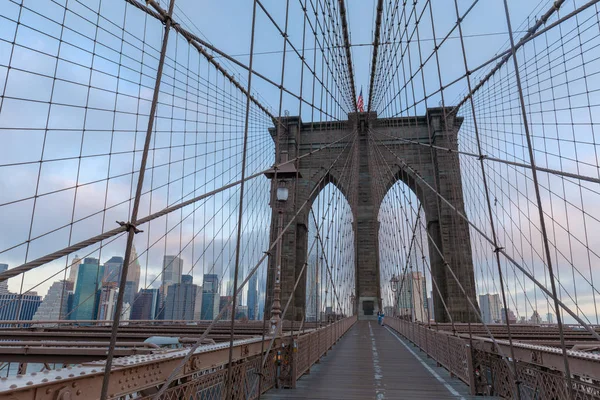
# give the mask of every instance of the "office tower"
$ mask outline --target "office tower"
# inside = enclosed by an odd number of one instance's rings
[[[42,302],[33,316],[32,320],[36,321],[47,320],[58,320],[67,319],[69,308],[69,294],[72,293],[74,287],[73,282],[66,280],[60,280],[62,281],[57,281],[52,284]]]
[[[154,320],[156,317],[156,312],[159,305],[159,289],[141,289],[135,297],[131,313],[131,319],[136,320]]]
[[[517,322],[517,318],[513,311],[510,309],[508,309],[508,314],[504,308],[501,309],[502,323],[505,324],[506,324],[507,320],[506,319],[507,313],[508,315],[508,319],[509,323],[513,324]]]
[[[43,299],[34,292],[28,292],[22,295],[12,293],[0,295],[0,320],[31,320],[35,314]],[[1,326],[6,327],[11,325],[3,324]]]
[[[139,287],[141,272],[141,267],[139,262],[137,252],[135,246],[136,245],[132,245],[132,249],[130,257],[130,263],[128,267],[127,282],[132,282],[133,291],[132,296],[130,300],[133,301],[135,294],[137,294]]]
[[[249,320],[256,320],[258,312],[258,292],[257,288],[258,276],[258,272],[255,272],[251,277],[248,283],[247,296],[247,316]]]
[[[100,292],[98,304],[97,317],[98,320],[108,320],[113,318],[116,307],[117,300],[118,294],[118,289],[117,282],[107,282],[102,285]]]
[[[306,279],[307,284],[306,289],[306,321],[317,321],[320,312],[321,302],[320,304],[321,299],[319,273],[319,263],[316,254],[312,254],[309,259],[306,274],[307,274]],[[262,314],[260,314],[261,318]]]
[[[191,275],[183,275],[180,283],[176,283],[169,286],[167,290],[167,294],[165,303],[164,316],[164,320],[193,320],[196,302],[196,296],[199,295],[198,286],[193,284],[193,279]]]
[[[553,324],[554,322],[554,315],[551,313],[547,313],[546,316],[546,322],[549,324]]]
[[[76,282],[78,273],[78,268],[82,260],[76,255],[75,255],[69,267],[69,276],[68,280],[74,284],[75,286]]]
[[[163,259],[162,281],[161,290],[161,295],[164,299],[167,293],[167,287],[175,283],[181,283],[181,277],[183,269],[183,260],[177,256],[169,255],[165,255]]]
[[[540,324],[542,323],[542,319],[536,309],[535,311],[533,311],[530,321],[533,324]]]
[[[202,302],[201,320],[212,320],[218,315],[220,302],[219,283],[219,277],[215,274],[205,274],[203,279]]]
[[[94,258],[85,258],[83,263],[80,264],[78,268],[77,282],[75,286],[73,301],[73,309],[70,316],[70,320],[92,320],[96,319],[97,313],[97,306],[98,302],[97,293],[102,285],[101,281],[104,274],[104,266],[99,266],[99,260]]]
[[[194,321],[201,320],[202,307],[203,291],[203,287],[199,285],[197,291],[196,296],[196,300],[194,308],[194,313],[193,317]]]
[[[429,317],[432,320],[434,320],[434,313],[433,302],[433,298],[428,296],[427,301]]]
[[[412,272],[400,276],[396,285],[397,307],[399,315],[403,318],[414,321],[427,322],[426,299],[426,281],[424,275],[420,272]]]
[[[8,280],[6,280],[1,282],[0,283],[0,295],[5,294],[9,294],[8,284]],[[8,270],[8,264],[0,263],[0,273],[4,272]]]
[[[482,319],[484,323],[499,323],[502,319],[501,312],[502,306],[500,300],[500,296],[497,294],[487,294],[479,296],[479,302],[481,313]]]
[[[226,309],[226,311],[222,314],[220,319],[223,320],[230,320],[233,306],[233,304],[227,304],[232,300],[232,296],[220,296],[219,301],[219,311],[213,316],[213,320],[214,318],[221,310]]]
[[[108,261],[104,263],[104,272],[102,280],[103,283],[108,283],[115,282],[118,288],[120,280],[123,264],[123,257],[117,256],[112,256]]]

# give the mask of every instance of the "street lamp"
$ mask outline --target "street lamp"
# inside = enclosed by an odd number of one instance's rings
[[[393,274],[391,280],[390,278],[391,289],[394,294],[393,314],[394,318],[396,315],[398,305],[398,301],[397,296],[398,298],[398,284],[400,280],[399,279],[395,274]]]
[[[272,335],[278,336],[282,333],[281,314],[281,273],[283,230],[285,206],[289,197],[289,190],[287,186],[287,181],[301,176],[296,169],[294,163],[288,161],[288,153],[282,150],[280,164],[265,172],[265,176],[269,179],[277,179],[277,186],[275,189],[275,199],[276,203],[271,206],[278,211],[278,227],[276,251],[276,267],[274,273],[273,300],[271,308],[270,331]]]

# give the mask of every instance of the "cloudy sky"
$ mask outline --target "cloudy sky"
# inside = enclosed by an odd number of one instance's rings
[[[118,226],[115,221],[128,221],[137,178],[163,30],[160,22],[121,0],[42,0],[18,2],[8,0],[3,8],[0,30],[0,241],[0,262],[8,263],[11,268]],[[140,210],[140,217],[239,180],[246,98],[178,34],[170,38]],[[599,78],[593,50],[598,43],[597,8],[592,8],[527,45],[519,54],[538,165],[598,178],[596,139]],[[228,280],[233,265],[239,197],[239,185],[145,225],[135,239],[145,287],[161,274],[163,254],[181,254],[187,271],[200,283],[203,273],[216,272]],[[555,265],[561,275],[559,289],[566,304],[596,322],[594,279],[599,280],[596,232],[600,229],[599,186],[540,172],[541,194]],[[486,163],[499,239],[508,252],[543,283],[548,284],[531,174],[528,169]],[[516,162],[529,163],[512,65],[502,70],[475,98],[475,119],[468,103],[459,112],[465,119],[458,141],[463,151],[478,153],[473,126],[477,120],[484,154]],[[231,0],[216,2],[177,0],[174,18],[179,24],[245,64],[249,63],[252,1]],[[392,101],[384,111],[385,116],[424,114],[426,94],[428,107],[441,105],[440,79],[444,88],[445,105],[456,104],[468,90],[458,31],[454,31],[439,49],[440,77],[433,58],[423,66],[425,85],[415,78],[417,106],[405,111],[406,103]],[[475,68],[507,48],[508,38],[502,0],[478,1],[462,24],[469,68]],[[246,185],[242,267],[247,273],[268,247],[270,213],[267,180],[260,177]],[[376,1],[346,0],[356,87],[367,99]],[[281,80],[283,38],[260,8],[256,20],[254,68],[276,83]],[[273,124],[255,105],[250,112],[247,174],[262,171],[273,164],[273,143],[267,131]],[[321,98],[306,67],[301,81],[302,63],[288,45],[283,86],[308,100],[341,120],[347,110]],[[460,156],[468,217],[489,235],[490,230],[477,158]],[[63,258],[9,281],[10,289],[17,292],[33,289],[43,295],[54,280],[63,278],[68,261]],[[303,30],[306,26],[306,63],[321,71],[322,61],[313,57],[314,37],[304,19],[301,1],[289,1],[288,39],[301,51]],[[479,293],[499,291],[490,246],[471,231]],[[547,302],[533,283],[514,273],[507,284],[513,296],[513,307],[528,317],[535,308],[545,309]],[[550,7],[552,1],[508,1],[516,39]],[[456,14],[452,0],[431,1],[436,39],[438,43],[455,26]],[[284,92],[280,111],[301,116],[304,121],[326,119],[319,112]],[[255,76],[251,92],[278,115],[280,90]],[[77,252],[102,259],[124,254],[123,236]],[[429,16],[424,14],[420,34],[422,55],[433,53],[434,37]],[[279,26],[285,27],[286,1],[264,0],[264,6]],[[247,72],[218,56],[217,61],[246,86]],[[563,16],[585,2],[568,0],[558,16]],[[459,0],[460,15],[474,3],[470,0]],[[411,65],[417,70],[419,66],[413,41]],[[490,67],[473,74],[474,84]],[[396,47],[391,43],[380,47],[391,54]],[[407,81],[405,71],[395,79]]]

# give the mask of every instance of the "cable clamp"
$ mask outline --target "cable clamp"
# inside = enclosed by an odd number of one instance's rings
[[[478,158],[478,160],[482,160],[486,159],[487,155],[481,154],[480,154]]]
[[[503,247],[498,247],[500,246],[496,247],[494,250],[494,254],[495,253],[501,252],[499,251],[506,249]]]
[[[143,231],[138,229],[135,225],[129,222],[119,221],[115,221],[121,226],[125,226],[128,232],[132,230],[136,234],[143,232]]]

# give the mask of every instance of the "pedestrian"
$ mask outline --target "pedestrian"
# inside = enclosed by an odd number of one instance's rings
[[[380,315],[380,322],[381,320],[380,325],[383,326],[384,326],[384,318],[385,316],[383,310]]]
[[[378,324],[378,325],[382,325],[382,312],[378,310],[377,314]]]

